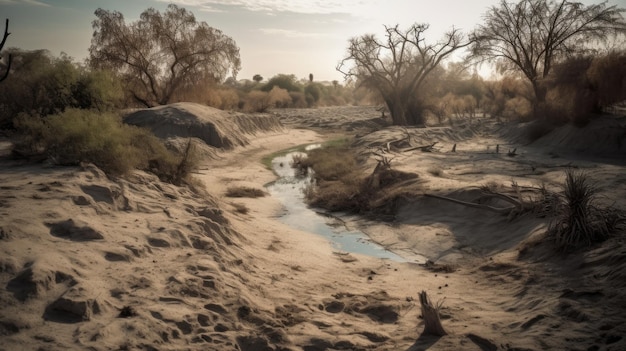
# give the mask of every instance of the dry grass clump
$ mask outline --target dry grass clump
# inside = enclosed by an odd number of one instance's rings
[[[362,176],[362,170],[357,161],[356,154],[345,146],[332,146],[311,151],[309,157],[300,161],[300,166],[310,167],[314,170],[315,186],[307,191],[307,198],[312,206],[320,207],[332,211],[346,211],[365,214],[389,215],[394,213],[397,206],[397,201],[404,196],[407,191],[403,185],[408,186],[419,177],[415,174],[393,170],[388,162],[379,164],[370,176]]]
[[[624,217],[617,209],[606,207],[600,207],[596,205],[597,189],[592,183],[589,177],[583,172],[578,172],[570,169],[566,171],[566,180],[558,218],[550,226],[548,232],[555,241],[557,247],[564,250],[590,246],[605,240],[615,233],[624,222]]]
[[[298,159],[299,167],[311,167],[315,172],[316,179],[321,179],[327,181],[338,180],[350,175],[358,172],[355,154],[348,147],[329,147],[311,150],[306,158]]]
[[[246,205],[238,203],[231,203],[231,204],[237,213],[244,214],[245,214],[249,213],[249,209]]]
[[[123,124],[120,117],[113,114],[74,109],[69,109],[62,113],[44,118],[22,115],[16,121],[15,126],[21,134],[21,140],[14,149],[15,155],[27,157],[46,158],[56,164],[63,165],[76,165],[82,162],[94,164],[108,174],[117,176],[126,174],[134,169],[150,171],[163,180],[176,184],[183,183],[198,165],[193,145],[190,141],[181,155],[167,149],[162,141],[145,129]]]
[[[233,187],[228,188],[225,194],[227,197],[250,198],[254,198],[263,197],[267,195],[263,190],[255,188],[243,186]]]

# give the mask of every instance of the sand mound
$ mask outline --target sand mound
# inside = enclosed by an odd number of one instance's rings
[[[243,146],[249,143],[249,136],[261,132],[275,131],[282,129],[281,123],[274,116],[267,114],[247,114],[223,111],[215,108],[193,103],[176,103],[137,111],[130,114],[124,118],[124,122],[133,125],[148,128],[157,136],[164,139],[175,138],[197,138],[203,141],[208,145],[218,148],[230,149],[236,146]]]
[[[569,124],[559,127],[532,143],[531,146],[560,151],[579,153],[600,155],[613,154],[622,154],[626,153],[626,118],[620,117],[604,116],[593,120],[584,127],[579,127]]]
[[[1,349],[160,349],[164,344],[177,350],[197,343],[197,349],[235,349],[242,333],[224,333],[244,328],[238,311],[248,308],[258,321],[269,317],[248,299],[243,271],[248,269],[240,249],[243,238],[232,227],[211,195],[197,193],[162,182],[150,174],[138,172],[127,179],[111,179],[94,166],[88,165],[82,168],[44,168],[36,166],[15,166],[0,176],[3,187],[0,205],[3,217],[12,220],[0,222],[0,303],[0,323]]]

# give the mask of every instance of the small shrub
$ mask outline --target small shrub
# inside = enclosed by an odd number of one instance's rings
[[[591,183],[590,178],[583,172],[578,172],[570,169],[566,171],[566,181],[564,187],[564,196],[561,200],[560,213],[555,222],[551,224],[548,232],[555,241],[557,247],[564,250],[582,247],[587,247],[605,240],[623,223],[623,217],[616,209],[596,207],[597,188]]]
[[[292,101],[290,107],[295,108],[305,108],[307,107],[307,103],[306,96],[301,92],[289,92],[290,97]]]
[[[224,110],[233,110],[237,109],[240,101],[239,96],[236,90],[228,88],[224,89],[212,89],[207,91],[204,103],[209,106]]]
[[[243,186],[241,187],[232,187],[228,188],[225,195],[228,197],[250,198],[254,198],[263,197],[267,194],[262,190],[255,188],[247,187]]]
[[[244,107],[244,111],[249,112],[256,112],[261,113],[267,111],[271,106],[271,102],[270,98],[269,93],[261,91],[251,91],[246,97]]]
[[[235,203],[231,203],[237,213],[243,214],[247,214],[249,212],[249,208],[243,204]]]
[[[286,107],[290,105],[292,101],[291,97],[288,91],[277,86],[274,86],[269,92],[270,104],[274,107],[281,108]]]
[[[429,167],[427,171],[427,172],[436,177],[442,177],[444,176],[444,172],[441,168],[437,167]]]

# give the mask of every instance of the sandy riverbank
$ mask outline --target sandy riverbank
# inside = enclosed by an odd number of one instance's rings
[[[348,224],[362,229],[378,242],[398,252],[418,253],[454,270],[435,272],[415,263],[397,263],[354,254],[337,254],[328,242],[314,234],[299,232],[276,220],[283,209],[274,198],[228,198],[224,194],[229,186],[262,187],[276,177],[259,162],[264,155],[298,145],[322,141],[330,135],[358,135],[356,142],[364,155],[404,135],[405,129],[394,127],[372,132],[383,124],[374,108],[347,108],[277,111],[275,116],[285,127],[257,132],[245,130],[245,145],[210,154],[196,177],[207,190],[201,193],[159,182],[154,176],[139,172],[126,179],[110,179],[91,165],[73,168],[26,164],[3,158],[1,171],[0,224],[0,349],[91,350],[528,350],[559,349],[584,350],[620,350],[626,347],[625,299],[623,234],[589,251],[566,256],[554,255],[547,244],[527,245],[545,232],[546,220],[527,215],[513,220],[430,198],[416,198],[401,204],[392,222],[376,222],[354,217]],[[419,174],[422,181],[416,191],[471,197],[475,187],[489,183],[558,187],[562,180],[563,165],[575,165],[590,171],[606,200],[622,207],[626,185],[624,166],[614,158],[566,155],[553,145],[513,145],[499,125],[478,125],[452,130],[448,127],[411,130],[414,146],[438,142],[439,152],[392,152],[395,168]],[[443,300],[442,321],[449,335],[441,338],[423,337],[417,293],[425,289],[434,301]],[[495,144],[518,149],[516,158],[494,153]]]

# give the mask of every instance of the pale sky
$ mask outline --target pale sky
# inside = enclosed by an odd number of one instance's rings
[[[251,79],[254,74],[261,74],[266,80],[279,73],[292,74],[299,78],[306,78],[312,72],[316,81],[344,80],[342,75],[334,69],[339,61],[345,56],[348,40],[353,37],[371,33],[383,37],[383,25],[396,25],[405,28],[416,22],[431,24],[426,34],[427,41],[434,42],[441,38],[445,31],[455,27],[467,33],[475,27],[489,7],[498,4],[499,0],[278,0],[0,0],[0,24],[4,24],[5,17],[10,19],[10,33],[6,47],[18,47],[24,49],[49,49],[54,56],[64,52],[80,61],[87,57],[93,30],[91,24],[95,18],[94,11],[98,8],[122,12],[127,23],[136,20],[144,10],[151,7],[163,12],[169,3],[174,3],[193,12],[197,20],[204,21],[234,39],[240,49],[242,67],[237,79]],[[626,8],[626,0],[610,0],[608,4]],[[584,0],[585,5],[600,2]]]

